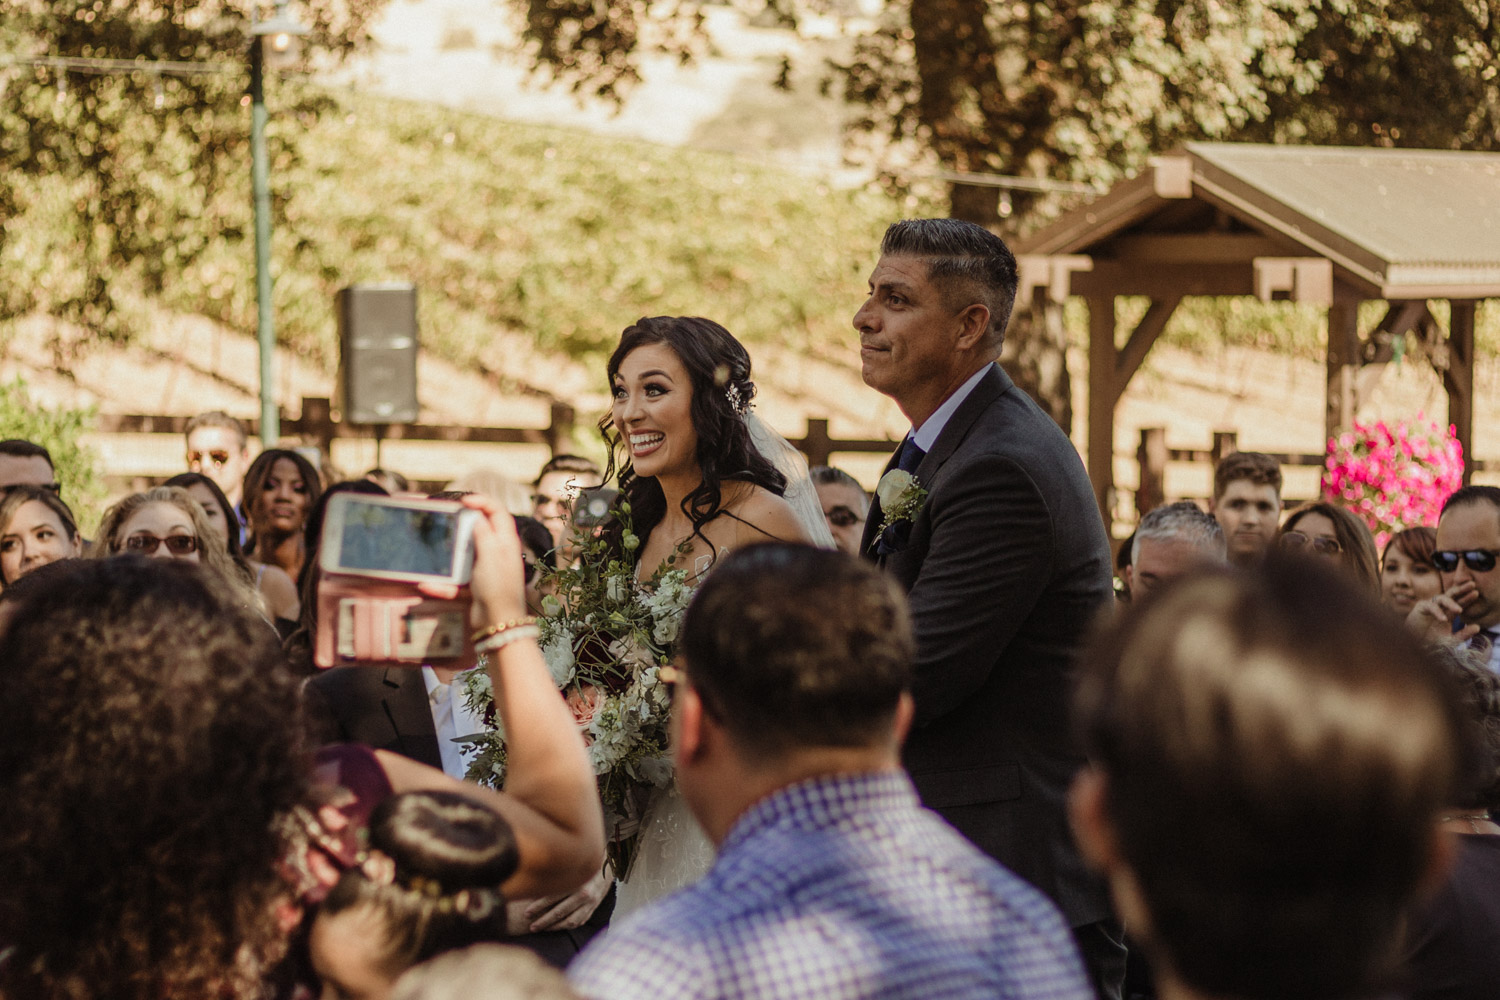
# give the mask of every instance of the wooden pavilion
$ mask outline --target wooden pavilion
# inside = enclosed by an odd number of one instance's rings
[[[1114,420],[1116,403],[1184,296],[1247,296],[1318,304],[1327,310],[1326,431],[1330,437],[1351,424],[1360,400],[1394,356],[1397,339],[1411,335],[1441,374],[1448,396],[1448,414],[1468,459],[1473,455],[1473,388],[1476,302],[1500,296],[1500,153],[1197,143],[1153,160],[1145,171],[1016,244],[1024,295],[1085,297],[1090,315],[1088,466],[1098,501],[1107,518],[1112,509]],[[1122,346],[1117,343],[1116,296],[1148,296],[1150,307]],[[1359,329],[1358,309],[1364,299],[1387,302],[1383,318],[1370,330]],[[1449,301],[1446,330],[1429,306],[1434,299]]]

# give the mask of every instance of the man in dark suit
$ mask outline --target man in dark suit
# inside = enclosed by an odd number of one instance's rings
[[[1067,826],[1064,795],[1082,761],[1070,738],[1068,708],[1075,657],[1091,622],[1111,598],[1110,550],[1083,463],[1066,435],[996,364],[1018,285],[1015,258],[999,238],[974,224],[944,219],[902,221],[887,229],[866,302],[856,314],[864,382],[896,401],[914,428],[890,463],[866,526],[863,549],[908,589],[919,648],[914,689],[917,716],[903,756],[922,799],[982,849],[1050,896],[1069,918],[1101,997],[1119,997],[1124,965],[1124,944],[1103,885],[1084,868]]]

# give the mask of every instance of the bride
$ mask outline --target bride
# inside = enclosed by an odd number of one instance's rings
[[[612,448],[608,476],[617,472],[619,487],[631,506],[632,525],[641,542],[635,553],[636,579],[645,581],[665,562],[688,571],[690,582],[697,583],[721,557],[741,546],[777,539],[834,547],[804,461],[792,447],[748,412],[755,390],[748,352],[725,328],[709,320],[689,317],[644,318],[626,329],[607,366],[614,402],[601,427]],[[673,788],[659,794],[646,813],[636,859],[627,880],[620,884],[615,913],[617,917],[695,880],[709,868],[714,852]],[[619,527],[610,541],[625,552]]]

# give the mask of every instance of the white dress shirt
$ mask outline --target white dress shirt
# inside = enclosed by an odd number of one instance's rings
[[[482,721],[470,711],[461,689],[455,690],[453,685],[441,683],[432,667],[422,666],[421,670],[426,689],[444,773],[464,781],[468,766],[468,752],[465,747],[455,742],[457,738],[476,734],[484,731]]]
[[[913,441],[924,453],[929,452],[953,415],[967,397],[990,370],[994,363],[984,366],[967,380],[938,407],[919,428],[915,428],[909,433]]]

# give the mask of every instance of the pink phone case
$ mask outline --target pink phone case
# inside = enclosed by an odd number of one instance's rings
[[[471,600],[467,588],[461,588],[458,598],[443,601],[423,595],[411,584],[370,579],[352,575],[324,573],[318,584],[318,623],[313,661],[321,668],[348,665],[400,666],[449,665],[461,659],[469,648],[468,633]]]

